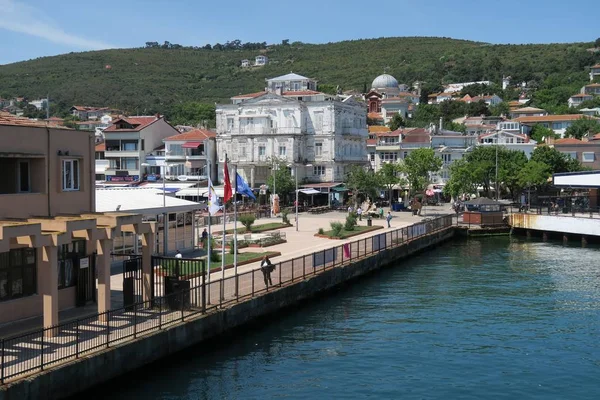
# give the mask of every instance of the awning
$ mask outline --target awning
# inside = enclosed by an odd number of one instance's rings
[[[299,189],[299,192],[303,193],[308,195],[321,194],[321,192],[313,189]]]
[[[202,142],[194,141],[196,142],[187,142],[182,145],[182,148],[198,148],[201,144],[202,146]]]
[[[343,186],[337,186],[339,187],[335,187],[331,188],[332,191],[337,192],[344,192],[349,191],[349,189]]]

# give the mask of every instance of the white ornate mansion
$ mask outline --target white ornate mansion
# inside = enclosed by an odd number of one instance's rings
[[[354,164],[367,164],[366,141],[368,134],[366,121],[367,111],[364,106],[350,97],[330,95],[316,91],[318,82],[297,74],[290,74],[266,80],[267,88],[262,92],[232,97],[232,104],[221,104],[216,106],[218,158],[222,164],[226,152],[230,163],[238,165],[238,172],[254,187],[266,182],[274,159],[283,161],[294,170],[297,166],[299,180],[309,182],[342,182],[348,168]]]

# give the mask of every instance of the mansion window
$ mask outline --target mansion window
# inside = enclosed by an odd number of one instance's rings
[[[595,153],[593,152],[583,152],[582,155],[582,162],[594,162],[595,160]]]
[[[322,154],[323,144],[321,143],[316,143],[315,146],[315,155],[317,156],[321,156]]]
[[[381,152],[383,153],[379,153],[380,159],[380,160],[385,161],[396,161],[398,157],[398,153],[396,152]]]
[[[65,244],[58,247],[58,286],[60,289],[76,285],[75,269],[78,265],[78,260],[86,256],[85,240],[77,240],[69,244]]]
[[[239,153],[240,157],[246,157],[246,145],[240,145],[239,148]]]
[[[266,147],[264,146],[259,146],[258,149],[258,155],[261,156],[265,156],[266,154]]]
[[[5,301],[26,296],[34,295],[37,291],[37,277],[36,250],[32,248],[25,248],[21,249],[15,249],[4,253],[0,253],[0,301]]]
[[[173,156],[182,156],[185,154],[181,144],[170,144],[167,151],[168,155]]]
[[[63,191],[79,191],[80,187],[79,160],[73,160],[63,160],[62,165],[62,169]]]
[[[370,161],[374,162],[375,160],[375,154],[374,152],[370,152],[369,155],[369,157]]]
[[[279,146],[279,156],[286,156],[286,147],[284,146]]]
[[[313,169],[313,175],[325,175],[326,171],[325,166],[314,166]]]
[[[23,160],[18,162],[18,180],[17,178],[18,186],[18,192],[31,192],[30,177],[30,166],[29,161]]]
[[[446,164],[452,163],[451,162],[451,154],[442,154],[443,163]]]

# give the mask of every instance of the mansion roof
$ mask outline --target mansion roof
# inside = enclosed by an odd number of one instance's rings
[[[214,138],[216,137],[216,133],[208,130],[200,129],[197,129],[190,131],[171,136],[164,139],[164,141],[203,141],[207,139]]]
[[[140,131],[150,125],[162,118],[163,117],[151,116],[136,116],[132,117],[122,117],[112,122],[114,123],[103,131],[105,132],[131,132]],[[124,121],[128,126],[127,128],[117,128],[120,121]]]

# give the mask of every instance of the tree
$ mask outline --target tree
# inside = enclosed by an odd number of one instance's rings
[[[570,137],[582,140],[582,138],[586,135],[592,136],[600,132],[600,124],[597,120],[593,120],[588,118],[580,118],[572,123],[565,131],[565,137]]]
[[[504,101],[496,105],[489,106],[489,109],[492,116],[502,116],[502,115],[506,116],[509,114],[510,110],[508,103],[508,102]]]
[[[392,132],[400,128],[405,126],[404,118],[403,120],[402,116],[398,113],[393,116],[388,124],[388,126]]]
[[[545,143],[549,139],[553,139],[558,137],[553,130],[537,123],[532,129],[530,135],[532,139],[539,143]]]
[[[291,174],[291,170],[285,161],[275,157],[270,160],[272,164],[271,173],[267,179],[267,184],[274,195],[275,193],[280,195],[280,199],[288,198],[286,197],[295,191],[295,181]]]
[[[416,191],[424,190],[428,183],[430,174],[439,171],[442,165],[442,159],[436,156],[433,149],[425,148],[419,148],[409,153],[401,167],[401,171],[405,173],[409,184],[411,192],[410,195]]]
[[[517,178],[518,183],[521,188],[532,187],[530,186],[539,187],[547,185],[547,181],[551,174],[550,166],[542,162],[530,160],[525,165],[518,173]]]
[[[583,168],[578,161],[571,158],[552,147],[546,146],[539,146],[534,149],[531,155],[530,161],[534,161],[546,164],[550,169],[550,173],[573,172],[579,171]]]
[[[459,123],[458,123],[451,121],[446,121],[448,122],[443,122],[443,126],[445,130],[456,132],[466,133],[466,125]]]
[[[501,193],[501,185],[511,193],[513,199],[516,199],[521,187],[518,177],[520,172],[528,162],[527,158],[524,152],[516,150],[511,150],[503,149],[498,154],[498,185]]]
[[[463,158],[455,161],[450,165],[450,178],[444,187],[444,193],[455,198],[463,194],[472,194],[477,193],[477,189],[479,184],[478,179],[476,176],[470,163]]]
[[[596,48],[599,48],[600,46],[600,38],[597,38],[594,43]]]
[[[361,166],[357,165],[353,165],[347,174],[346,179],[346,184],[352,191],[355,207],[357,207],[360,201],[365,200],[367,196],[373,200],[378,197],[378,189],[380,188],[379,175],[375,174],[372,170],[368,170]]]
[[[396,163],[385,163],[377,173],[380,184],[384,187],[389,191],[389,195],[390,207],[392,203],[392,195],[394,186],[399,185],[401,186],[406,184],[406,180],[398,175],[402,172],[401,165]]]
[[[189,125],[193,126],[202,125],[206,125],[207,128],[215,126],[216,115],[215,110],[215,104],[208,104],[193,102],[188,102],[186,103],[181,103],[174,105],[170,113],[168,114],[170,122],[175,125]]]

